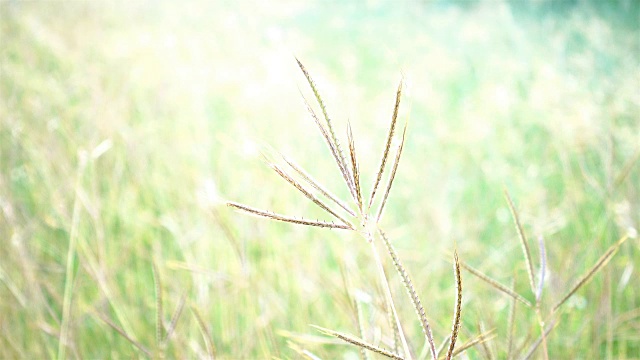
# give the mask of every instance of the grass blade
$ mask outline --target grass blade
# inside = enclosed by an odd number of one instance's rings
[[[348,225],[329,223],[331,222],[318,221],[314,221],[294,218],[270,212],[246,206],[238,203],[232,202],[228,202],[227,206],[261,217],[267,218],[273,220],[292,223],[300,225],[313,226],[325,228],[352,230],[354,228]]]
[[[435,344],[430,326],[423,306],[408,274],[408,273],[400,261],[393,247],[383,231],[379,227],[378,230],[395,267],[402,280],[404,286],[407,291],[416,312],[419,318],[425,338],[430,347],[432,358],[436,359],[436,351]]]
[[[154,288],[156,300],[156,345],[159,346],[164,338],[163,330],[164,332],[163,309],[162,286],[159,272],[155,260],[152,263],[152,268],[154,283]]]
[[[356,317],[358,329],[358,332],[361,339],[365,339],[364,321],[361,307],[358,300],[353,298],[353,302],[356,313]],[[360,352],[361,358],[363,360],[369,360],[369,358],[368,354],[364,348],[360,348]]]
[[[327,113],[325,104],[324,103],[315,84],[310,75],[299,59],[295,58],[297,62],[312,90],[317,101],[320,106],[324,116],[326,123],[328,129],[332,139],[335,147],[338,151],[341,163],[346,167],[346,162],[344,157],[340,149],[339,143],[333,129],[332,123]]]
[[[305,359],[310,360],[321,360],[321,358],[319,357],[307,350],[302,348],[293,342],[288,340],[287,344],[289,347]]]
[[[451,338],[449,334],[438,347],[436,351],[436,358],[439,359],[441,353],[444,349],[446,347],[448,348],[449,343]]]
[[[294,179],[281,168],[273,163],[268,165],[279,175],[298,190],[306,197],[322,209],[327,212],[333,216],[341,222],[346,225],[352,226],[348,221],[328,207],[328,206],[314,195],[308,190],[303,187],[299,182]]]
[[[453,352],[452,356],[455,357],[461,354],[465,351],[474,346],[479,344],[483,344],[489,341],[495,337],[493,333],[494,330],[490,330],[477,336],[473,339],[466,342],[460,346]]]
[[[624,236],[608,249],[598,260],[593,267],[588,270],[576,283],[567,293],[553,308],[552,312],[555,312],[562,305],[578,290],[584,285],[589,282],[592,277],[603,267],[605,266],[617,251],[622,244],[626,241],[628,237]]]
[[[397,90],[396,99],[392,119],[387,137],[387,141],[383,153],[380,166],[378,170],[377,176],[371,192],[368,207],[370,209],[374,199],[377,189],[382,177],[387,160],[393,137],[395,130],[400,103],[403,85],[403,81],[401,80]]]
[[[405,123],[401,141],[398,147],[391,174],[388,181],[383,198],[381,205],[376,216],[376,223],[379,223],[388,197],[395,177],[402,152],[407,128],[407,123]]]
[[[286,163],[301,177],[314,188],[319,192],[339,206],[352,216],[355,217],[356,215],[354,211],[352,210],[344,203],[322,186],[300,167],[288,158],[281,154],[281,156]]]
[[[347,133],[349,145],[351,163],[352,167],[352,181],[353,181],[356,193],[358,207],[362,214],[362,197],[360,183],[360,176],[357,161],[356,151],[355,144],[351,127],[348,121]]]
[[[400,353],[399,347],[400,343],[400,337],[398,327],[395,321],[393,310],[391,306],[390,302],[385,299],[385,309],[387,314],[387,320],[388,324],[392,331],[392,348],[395,353]]]
[[[314,325],[310,325],[313,327],[323,333],[340,339],[344,341],[365,349],[369,350],[389,358],[397,360],[403,360],[404,358],[399,355],[392,352],[388,350],[374,345],[366,342],[358,338],[351,335],[335,331],[318,326]]]
[[[614,181],[613,180],[612,192],[618,188],[625,180],[634,168],[636,164],[640,158],[640,149],[638,149],[628,162],[624,165],[622,169],[616,177]]]
[[[75,272],[74,268],[77,255],[78,230],[80,221],[81,201],[81,190],[82,176],[87,163],[87,154],[83,152],[79,152],[78,156],[79,158],[75,182],[75,196],[73,204],[72,216],[69,233],[69,242],[67,254],[65,274],[62,312],[57,355],[58,359],[62,359],[66,358],[65,352],[68,343],[69,329],[69,318],[71,317],[73,290],[75,279]]]
[[[549,355],[547,342],[545,332],[545,327],[540,308],[541,307],[541,303],[542,290],[544,285],[546,264],[546,253],[543,236],[539,236],[538,239],[539,244],[540,262],[540,270],[538,282],[538,287],[536,293],[536,313],[541,333],[541,337],[544,351],[543,355],[545,360],[549,360]]]
[[[518,214],[516,210],[513,202],[507,190],[505,188],[504,193],[506,199],[515,224],[522,247],[525,259],[531,290],[534,296],[536,292],[536,288],[534,280],[534,273],[532,264],[530,251],[527,239],[522,227]]]
[[[539,278],[538,285],[536,293],[536,303],[539,303],[541,299],[545,278],[546,266],[546,251],[543,237],[539,236],[538,240],[539,244],[540,262]]]
[[[463,262],[462,261],[461,266],[472,274],[479,278],[498,290],[531,308],[534,306],[531,303],[523,297],[514,291],[501,284],[478,270]]]
[[[354,199],[356,198],[355,189],[353,184],[351,181],[351,176],[349,173],[348,167],[343,159],[341,159],[342,155],[341,151],[337,148],[332,141],[331,137],[326,128],[322,124],[312,108],[302,93],[301,95],[309,113],[310,113],[316,125],[320,131],[334,159],[349,190],[351,194]]]
[[[216,351],[215,345],[211,333],[209,329],[204,322],[200,314],[196,308],[192,306],[191,310],[198,324],[202,336],[204,340],[208,355],[210,360],[214,360]]]
[[[487,343],[488,342],[481,342],[483,353],[484,351],[484,356],[489,360],[493,360],[494,358],[493,354]],[[478,320],[477,324],[477,328],[480,334],[484,333],[484,326],[481,320]]]
[[[411,353],[399,319],[395,305],[393,301],[393,297],[391,293],[390,286],[388,281],[378,252],[371,236],[369,243],[371,247],[374,258],[378,271],[384,291],[386,299],[390,305],[393,315],[398,331],[399,336],[403,349],[404,353],[408,360],[412,359]]]
[[[346,171],[348,169],[346,161],[341,149],[330,118],[327,113],[326,107],[313,80],[308,72],[299,59],[295,58],[298,64],[312,90],[317,101],[322,111],[327,126],[330,144],[335,150],[334,156],[340,168]],[[353,194],[355,196],[353,185],[345,172],[342,173]]]
[[[458,336],[461,318],[462,296],[462,283],[460,265],[458,257],[457,250],[454,249],[454,271],[456,279],[456,292],[457,296],[456,304],[454,312],[454,320],[450,337],[450,342],[448,352],[446,358],[448,360],[452,358],[455,347],[455,344]],[[435,353],[433,358],[436,358]]]
[[[164,339],[164,343],[166,344],[174,332],[178,321],[182,313],[186,301],[187,293],[186,291],[181,295],[180,299],[172,316],[171,321],[167,329],[165,338]]]
[[[358,336],[362,339],[366,339],[365,334],[365,322],[363,312],[357,294],[354,294],[352,290],[354,287],[351,280],[350,273],[352,273],[343,266],[348,266],[353,265],[346,257],[340,267],[340,271],[344,290],[349,303],[352,307],[355,317],[355,324],[358,331]],[[370,360],[366,350],[360,347],[360,356],[361,360]]]
[[[540,337],[532,344],[527,352],[522,358],[524,360],[530,359],[534,353],[535,351],[543,341],[556,326],[559,323],[555,320],[553,320],[542,333]]]
[[[508,333],[508,337],[507,342],[508,342],[506,359],[508,360],[511,359],[511,355],[513,350],[513,341],[515,326],[516,304],[517,306],[516,298],[512,297],[511,306],[510,305],[509,316]],[[511,288],[515,290],[515,275],[511,284]]]
[[[148,357],[151,358],[152,356],[151,352],[145,348],[145,347],[130,336],[121,328],[115,324],[108,318],[100,313],[96,312],[99,318],[133,345],[141,351]]]

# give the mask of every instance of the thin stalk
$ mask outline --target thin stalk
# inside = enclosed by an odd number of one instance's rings
[[[384,349],[358,338],[351,335],[335,331],[318,326],[314,325],[310,325],[323,333],[335,337],[344,341],[365,349],[369,350],[384,356],[396,360],[405,360],[401,355],[393,353],[388,350]]]
[[[457,250],[454,249],[454,271],[456,279],[456,298],[457,298],[455,307],[454,312],[454,320],[451,333],[449,349],[446,358],[447,360],[451,360],[455,347],[456,341],[458,336],[461,319],[462,299],[462,283],[460,265],[458,257]]]
[[[78,231],[80,219],[80,209],[81,205],[80,196],[82,177],[87,161],[87,153],[79,152],[79,161],[76,175],[75,194],[69,238],[69,243],[66,262],[65,281],[63,304],[63,308],[60,333],[59,337],[57,358],[61,360],[66,358],[66,349],[68,340],[69,328],[69,319],[71,311],[72,295],[74,279],[74,268],[76,253],[76,245],[78,237]]]
[[[415,289],[407,271],[402,264],[393,247],[388,239],[382,229],[378,228],[378,231],[391,258],[398,274],[399,274],[410,298],[420,321],[425,338],[425,342],[429,344],[431,352],[432,358],[436,360],[436,349],[430,325],[429,325],[424,308]]]
[[[552,313],[555,313],[562,304],[567,300],[579,289],[584,285],[589,282],[593,275],[595,275],[601,268],[605,266],[617,251],[622,244],[626,241],[628,237],[624,236],[608,249],[589,270],[586,274],[582,276],[566,295],[553,307]]]
[[[506,199],[515,224],[522,247],[525,259],[531,290],[535,297],[536,292],[536,288],[534,278],[534,274],[530,251],[527,239],[523,229],[517,212],[514,204],[507,190],[505,188],[504,193]]]
[[[386,297],[390,304],[396,323],[398,330],[399,335],[403,348],[405,355],[407,360],[412,360],[412,359],[408,344],[401,325],[393,299],[387,278],[386,277],[382,263],[374,242],[369,240],[374,257],[375,262],[377,267]]]
[[[292,223],[301,225],[312,226],[327,228],[341,229],[350,230],[354,230],[351,226],[342,224],[338,224],[322,221],[315,221],[311,220],[299,219],[267,211],[254,208],[248,206],[233,202],[228,202],[226,206],[232,207],[245,212],[261,217],[267,218],[273,220]]]
[[[545,325],[542,317],[541,310],[541,301],[542,293],[544,285],[545,278],[546,262],[546,251],[543,237],[539,236],[538,241],[539,239],[540,266],[540,273],[538,281],[538,287],[536,293],[536,303],[535,308],[541,333],[541,337],[544,351],[543,355],[545,360],[549,360],[549,355],[547,341],[545,333]]]

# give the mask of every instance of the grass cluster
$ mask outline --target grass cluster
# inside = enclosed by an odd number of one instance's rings
[[[446,3],[293,4],[279,9],[267,4],[191,3],[0,2],[0,358],[344,358],[439,358],[457,354],[471,358],[633,358],[640,350],[640,313],[638,231],[640,208],[639,28],[637,4],[624,2],[551,8],[492,2],[460,5]],[[224,205],[232,199],[234,207],[281,223],[240,216]],[[292,51],[313,71],[299,73]],[[256,166],[262,156],[276,172]],[[393,91],[402,71],[406,82]]]

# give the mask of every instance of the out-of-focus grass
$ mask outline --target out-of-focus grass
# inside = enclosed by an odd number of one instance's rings
[[[381,306],[373,269],[359,240],[335,232],[309,229],[237,216],[219,205],[221,199],[232,199],[284,213],[316,215],[321,213],[260,164],[259,151],[265,142],[289,154],[337,192],[346,196],[337,172],[305,112],[296,85],[306,91],[292,55],[300,56],[315,77],[337,125],[342,129],[349,118],[354,128],[366,190],[371,181],[393,105],[395,87],[403,72],[410,86],[401,116],[411,120],[407,144],[384,221],[425,302],[436,335],[441,339],[448,331],[454,288],[449,266],[442,255],[456,240],[463,260],[506,283],[516,271],[518,288],[526,292],[526,276],[502,191],[506,186],[516,201],[527,233],[547,240],[549,285],[544,291],[555,300],[619,237],[638,228],[640,209],[640,94],[638,7],[634,2],[594,6],[569,6],[553,12],[544,5],[521,7],[491,3],[466,6],[445,4],[290,4],[286,6],[191,3],[69,3],[1,2],[0,11],[0,358],[56,357],[63,322],[68,322],[67,357],[89,358],[137,354],[135,348],[98,318],[102,313],[150,350],[155,351],[153,260],[163,278],[166,322],[183,291],[187,291],[187,307],[197,308],[211,330],[220,358],[293,357],[282,332],[312,334],[311,324],[354,332],[351,314],[344,298],[340,269],[345,252],[353,255],[363,273],[353,274],[355,286],[373,298],[364,311],[379,317]],[[571,300],[569,308],[548,340],[550,353],[583,358],[627,358],[639,352],[638,237],[628,242],[605,270]],[[508,300],[466,274],[463,336],[475,331],[478,320],[498,332],[493,352],[504,353]],[[205,349],[194,317],[185,310],[167,353],[172,357],[203,357]],[[355,356],[355,350],[303,342],[304,346],[324,357]],[[400,307],[412,338],[421,338],[409,303]],[[71,313],[63,320],[65,280],[71,284]],[[536,324],[521,311],[517,320],[520,335]],[[70,238],[76,236],[71,271],[67,271]]]

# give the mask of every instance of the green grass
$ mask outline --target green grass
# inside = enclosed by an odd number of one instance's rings
[[[196,309],[212,336],[218,358],[296,358],[290,340],[324,358],[357,358],[358,348],[302,341],[300,336],[322,336],[310,324],[356,335],[357,331],[342,277],[346,255],[360,270],[351,275],[352,286],[363,297],[362,310],[371,340],[378,327],[388,337],[382,293],[366,244],[357,236],[240,216],[223,206],[228,199],[280,212],[322,218],[322,212],[261,164],[260,151],[266,143],[290,156],[344,200],[349,195],[305,108],[297,88],[309,94],[292,55],[298,56],[312,73],[341,137],[349,118],[356,138],[365,194],[373,181],[394,104],[395,88],[403,73],[408,85],[399,120],[410,120],[403,156],[382,223],[424,303],[436,340],[449,334],[455,293],[449,254],[456,242],[461,260],[508,286],[515,273],[517,292],[529,295],[527,273],[502,189],[509,189],[529,239],[545,236],[547,255],[547,284],[542,308],[547,310],[621,237],[638,229],[640,220],[640,127],[638,6],[634,3],[586,4],[550,9],[546,5],[514,7],[491,2],[468,5],[435,3],[325,5],[317,3],[278,6],[193,3],[187,5],[2,2],[0,6],[0,299],[0,358],[90,358],[146,356],[100,318],[108,319],[157,356],[154,261],[162,282],[164,322],[168,325],[182,294],[187,292],[185,308],[165,351],[167,358],[206,357],[206,348],[198,321],[190,309]],[[612,261],[568,302],[557,326],[547,338],[549,353],[574,358],[633,358],[639,351],[638,236],[626,241]],[[504,359],[510,299],[463,271],[464,297],[460,344],[477,334],[479,322],[496,336],[486,347]],[[410,302],[397,301],[406,334],[415,343],[423,337]],[[516,340],[538,329],[537,318],[520,307],[516,313]],[[62,323],[68,323],[68,343],[60,345]],[[486,356],[480,345],[467,353],[472,359]],[[394,278],[391,290],[403,298],[402,284]],[[536,241],[531,242],[534,265],[539,263]],[[64,317],[65,285],[70,312]]]

